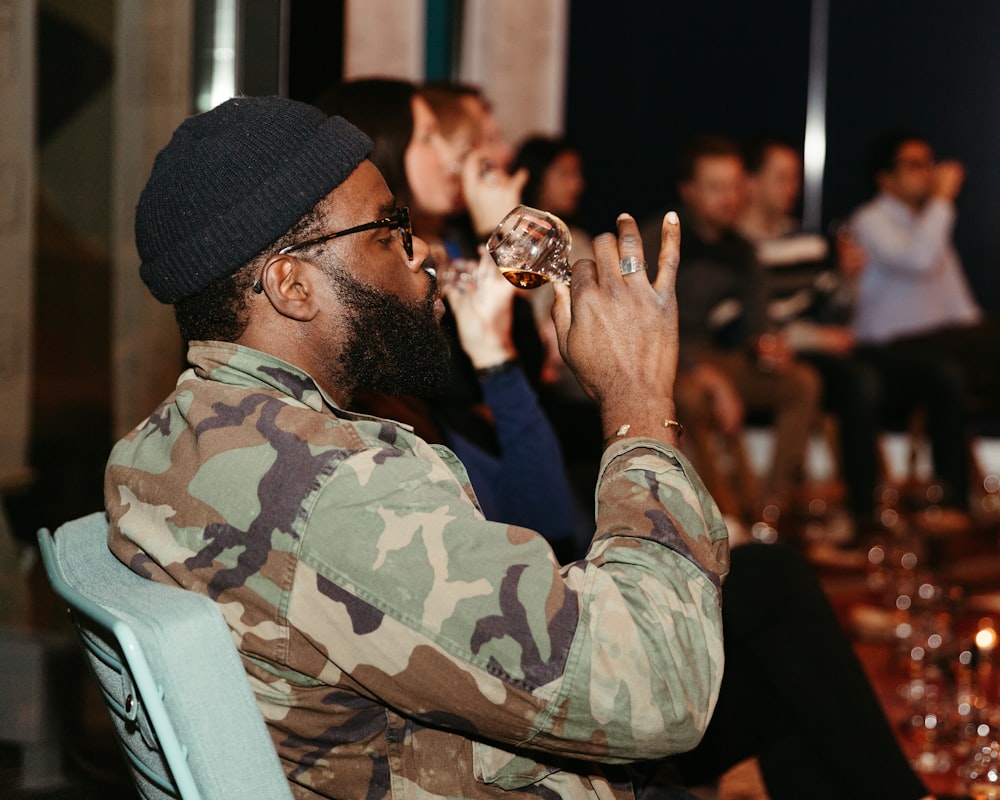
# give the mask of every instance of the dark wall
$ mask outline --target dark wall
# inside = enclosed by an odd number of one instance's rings
[[[679,147],[694,134],[710,131],[737,136],[773,134],[800,141],[805,117],[808,58],[808,3],[803,0],[772,0],[773,13],[761,14],[759,3],[735,3],[712,0],[682,3],[649,1],[629,3],[630,14],[622,14],[610,3],[572,3],[568,79],[567,134],[582,147],[588,180],[584,223],[595,232],[606,229],[622,209],[639,216],[675,203],[674,162]]]
[[[869,140],[881,130],[900,125],[924,132],[940,158],[956,158],[967,166],[967,179],[958,203],[957,244],[977,296],[985,307],[1000,311],[1000,125],[1000,4],[991,0],[965,0],[956,4],[925,0],[884,0],[874,3],[857,0],[837,0],[831,3],[830,56],[828,110],[828,158],[824,201],[831,214],[841,214],[870,193],[864,168]]]
[[[290,4],[289,23],[289,42],[288,89],[289,97],[306,102],[312,102],[343,77],[344,36],[344,0],[298,0]]]
[[[676,203],[673,164],[679,146],[694,133],[713,131],[740,137],[769,134],[799,142],[803,139],[808,77],[809,3],[805,0],[769,0],[765,3],[735,3],[724,0],[637,0],[627,5],[584,2],[572,3],[567,106],[567,134],[582,147],[588,184],[581,224],[595,232],[608,229],[619,211],[627,210],[641,218]],[[840,218],[869,196],[863,168],[869,142],[887,127],[903,125],[924,130],[940,156],[957,158],[967,165],[968,181],[959,202],[958,244],[977,295],[984,307],[1000,308],[1000,70],[1000,2],[973,0],[950,4],[930,0],[830,0],[826,169],[824,184],[824,221]]]

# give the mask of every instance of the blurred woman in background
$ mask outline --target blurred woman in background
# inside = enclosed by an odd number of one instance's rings
[[[559,442],[532,389],[523,362],[538,364],[540,349],[536,336],[516,337],[525,325],[515,325],[515,293],[486,255],[471,281],[449,282],[443,293],[450,313],[441,322],[452,337],[452,379],[447,391],[438,397],[400,398],[364,395],[362,410],[410,423],[428,441],[446,444],[462,459],[486,518],[532,527],[545,535],[561,560],[571,560],[576,549],[577,513],[565,473]],[[429,242],[444,272],[450,261],[461,256],[478,258],[455,232],[455,217],[465,211],[476,237],[490,231],[519,200],[526,174],[511,176],[491,166],[486,157],[475,149],[477,134],[474,124],[466,124],[458,113],[449,122],[449,131],[466,131],[466,140],[447,141],[431,105],[414,84],[399,80],[376,78],[345,82],[317,103],[326,113],[343,115],[373,138],[372,162],[381,170],[398,204],[408,204],[414,233]],[[533,333],[530,307],[525,306],[529,330]]]

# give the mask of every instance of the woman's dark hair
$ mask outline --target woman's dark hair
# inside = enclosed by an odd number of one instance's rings
[[[477,127],[462,102],[463,94],[450,90],[439,84],[421,86],[418,93],[427,101],[437,118],[441,133],[448,139],[464,126]]]
[[[545,172],[560,155],[569,152],[576,153],[577,149],[565,138],[541,136],[532,136],[525,140],[518,149],[511,166],[512,173],[522,168],[528,170],[528,179],[522,191],[522,200],[527,205],[535,207],[538,203]]]
[[[410,82],[387,78],[365,78],[342,83],[323,94],[314,104],[328,115],[341,115],[372,138],[373,148],[370,159],[381,171],[390,190],[394,194],[399,205],[412,205],[412,194],[406,177],[404,156],[413,134],[414,123],[411,100],[417,93],[417,87]]]

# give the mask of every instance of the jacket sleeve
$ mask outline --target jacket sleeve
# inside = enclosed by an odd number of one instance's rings
[[[299,574],[287,611],[289,624],[303,632],[327,661],[317,677],[337,681],[345,672],[374,699],[421,722],[514,747],[593,760],[616,761],[653,758],[690,749],[700,740],[715,704],[723,667],[720,586],[728,567],[728,544],[721,516],[684,457],[660,442],[633,439],[617,443],[605,453],[597,493],[597,531],[586,559],[559,569],[542,537],[530,530],[484,521],[447,464],[428,450],[421,458],[371,448],[346,459],[316,497],[300,546]]]

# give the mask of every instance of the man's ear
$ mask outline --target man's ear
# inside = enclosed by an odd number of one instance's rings
[[[291,319],[302,321],[310,321],[317,315],[319,308],[317,288],[316,282],[319,276],[319,271],[314,265],[291,254],[273,255],[265,262],[260,279],[264,294],[278,313]]]

